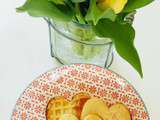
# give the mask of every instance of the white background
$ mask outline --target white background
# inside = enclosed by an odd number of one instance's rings
[[[1,0],[0,5],[0,120],[9,120],[15,103],[17,99],[30,82],[42,73],[50,69],[55,67],[57,65],[55,61],[51,59],[49,52],[49,48],[48,33],[47,24],[41,19],[29,17],[27,14],[17,14],[14,8],[20,5],[25,1],[19,0]],[[135,43],[137,47],[141,57],[144,70],[144,79],[141,79],[135,71],[123,60],[116,54],[115,60],[111,68],[114,71],[118,73],[128,79],[138,91],[144,100],[145,102],[151,117],[151,120],[160,120],[160,68],[159,70],[160,64],[160,1],[158,0],[150,5],[140,10],[136,16],[134,25],[137,33]]]

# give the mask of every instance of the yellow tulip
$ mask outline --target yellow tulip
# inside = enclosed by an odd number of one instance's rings
[[[112,8],[116,14],[120,13],[123,9],[126,4],[127,4],[128,0],[98,0],[98,6],[102,9]]]

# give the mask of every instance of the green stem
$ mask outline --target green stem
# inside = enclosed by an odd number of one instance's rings
[[[76,3],[75,6],[76,16],[78,20],[79,23],[84,24],[85,24],[85,21],[83,16],[80,10],[80,8],[79,3]]]

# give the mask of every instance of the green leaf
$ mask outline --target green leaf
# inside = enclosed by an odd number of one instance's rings
[[[134,45],[135,31],[131,25],[127,24],[120,24],[116,22],[113,22],[109,20],[105,19],[101,20],[100,20],[97,25],[93,28],[97,35],[102,36],[100,37],[104,37],[111,38],[112,39],[116,49],[119,55],[127,61],[138,71],[142,78],[143,76],[143,71],[142,73],[141,63],[136,49]]]
[[[65,0],[48,0],[56,4],[65,4]]]
[[[86,1],[84,0],[70,0],[74,3],[80,3]]]
[[[97,7],[96,0],[90,0],[90,5],[87,13],[85,17],[86,21],[93,21],[94,25],[96,25],[101,18],[107,18],[113,21],[115,20],[116,16],[116,15],[112,9],[110,8],[109,8],[105,10],[101,10],[101,9]]]
[[[128,0],[128,2],[123,11],[125,12],[129,12],[137,9],[145,6],[149,4],[155,0]]]
[[[17,8],[17,11],[20,12],[28,12],[29,15],[36,17],[46,17],[56,20],[67,21],[71,21],[74,15],[74,13],[68,6],[62,5],[58,5],[54,4],[50,1],[46,0],[27,0],[27,2],[21,7]]]

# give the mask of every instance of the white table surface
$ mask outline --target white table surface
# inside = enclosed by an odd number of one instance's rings
[[[28,85],[31,81],[41,74],[54,67],[58,65],[50,56],[47,24],[41,19],[29,17],[27,14],[17,14],[14,8],[24,2],[24,0],[3,0],[0,4],[0,120],[9,120],[15,103],[19,96]],[[143,65],[144,73],[144,77],[142,80],[135,71],[123,60],[117,55],[115,55],[115,59],[111,69],[116,72],[128,79],[138,91],[145,102],[151,117],[151,120],[160,120],[160,70],[159,71],[160,63],[160,1],[158,0],[152,4],[142,9],[137,13],[134,25],[137,32],[136,37],[135,43],[137,47],[141,57]]]

